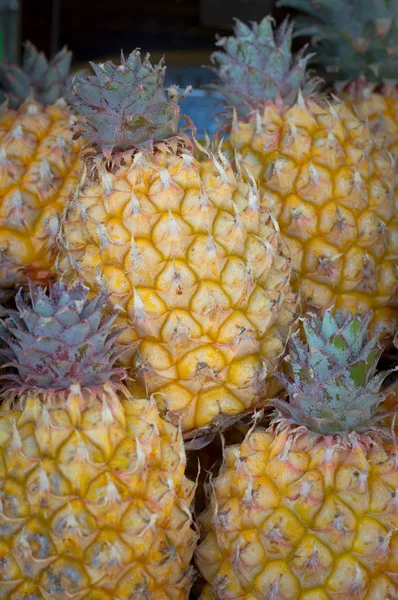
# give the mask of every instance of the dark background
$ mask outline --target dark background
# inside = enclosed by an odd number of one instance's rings
[[[4,57],[14,61],[20,58],[23,40],[29,40],[50,58],[66,44],[73,52],[74,60],[72,71],[85,69],[90,61],[119,60],[121,48],[127,56],[135,47],[151,54],[151,62],[156,63],[164,56],[167,67],[165,85],[176,84],[182,89],[192,85],[192,90],[183,104],[181,111],[195,123],[198,138],[203,140],[207,132],[210,136],[217,130],[222,107],[222,96],[205,85],[216,79],[211,70],[202,67],[210,64],[210,55],[214,48],[216,34],[227,35],[231,33],[235,17],[245,22],[257,21],[271,12],[279,23],[287,13],[275,7],[276,0],[0,0],[0,30],[7,31],[7,24],[2,23],[2,2],[14,7],[14,27],[17,33],[8,35],[8,45],[3,40]],[[15,25],[16,14],[15,7],[19,3],[18,26]]]
[[[91,60],[113,57],[123,48],[126,54],[138,46],[144,51],[155,51],[172,55],[172,62],[179,58],[183,63],[199,61],[199,55],[206,57],[212,50],[216,33],[225,34],[231,28],[234,16],[246,21],[259,19],[269,13],[272,8],[273,0],[21,0],[21,40],[28,39],[51,56],[66,43],[73,51],[76,63],[81,63]],[[273,13],[278,17],[283,17],[279,10]]]

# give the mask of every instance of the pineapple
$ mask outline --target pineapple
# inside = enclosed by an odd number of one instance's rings
[[[80,283],[69,290],[56,282],[48,297],[43,288],[31,287],[31,300],[28,304],[19,293],[16,299],[17,311],[11,311],[5,322],[7,347],[6,356],[16,370],[3,385],[0,419],[0,523],[0,573],[1,597],[8,600],[124,600],[128,598],[188,600],[191,579],[190,561],[196,541],[190,510],[195,485],[184,477],[186,459],[181,432],[160,417],[154,401],[146,398],[133,398],[122,383],[123,369],[113,366],[121,351],[114,343],[118,332],[113,329],[116,313],[104,316],[106,296],[99,295],[88,301],[89,290]]]
[[[298,35],[310,35],[316,53],[314,62],[325,81],[334,88],[337,93],[353,106],[362,119],[367,119],[373,132],[383,138],[392,154],[398,159],[398,57],[397,53],[398,35],[398,0],[335,0],[331,2],[327,0],[281,0],[278,4],[298,9],[306,15],[298,17],[296,23]]]
[[[0,107],[0,289],[5,296],[7,291],[26,283],[28,278],[42,283],[54,274],[54,265],[57,252],[56,238],[60,218],[69,194],[77,185],[80,175],[79,154],[81,143],[73,141],[70,126],[72,115],[63,97],[66,87],[71,59],[71,53],[63,49],[50,62],[30,44],[26,43],[22,68],[10,63],[0,63],[0,85],[7,99]]]
[[[275,393],[274,371],[281,359],[289,332],[295,321],[296,302],[290,288],[290,263],[283,253],[276,224],[270,211],[260,209],[254,181],[243,173],[235,172],[221,152],[205,155],[201,162],[195,156],[194,138],[179,128],[178,89],[163,89],[165,70],[161,63],[155,66],[135,51],[117,67],[111,62],[93,66],[96,75],[75,79],[73,108],[83,116],[79,128],[95,151],[85,155],[83,179],[67,208],[60,236],[62,249],[58,263],[59,272],[73,281],[78,276],[94,291],[103,289],[111,293],[111,301],[123,311],[118,323],[126,329],[120,339],[128,348],[122,363],[133,372],[148,394],[154,394],[162,414],[180,423],[185,433],[221,427]]]
[[[235,152],[255,178],[260,188],[262,208],[273,210],[292,260],[294,289],[300,290],[304,305],[321,312],[331,307],[348,312],[363,314],[373,310],[373,327],[384,327],[387,337],[396,331],[398,320],[398,212],[394,206],[395,167],[391,156],[372,136],[369,130],[343,102],[316,97],[317,81],[311,80],[306,72],[309,55],[291,56],[292,27],[286,21],[274,31],[271,17],[249,26],[237,21],[234,36],[218,39],[219,50],[212,55],[214,70],[218,73],[219,83],[214,85],[226,98],[228,109],[226,126],[231,156]]]
[[[398,473],[396,440],[389,428],[382,425],[378,408],[384,396],[378,391],[387,373],[374,374],[381,351],[376,336],[367,339],[369,316],[361,317],[326,311],[321,318],[309,317],[303,323],[308,346],[295,335],[290,344],[292,378],[283,378],[290,396],[290,403],[276,401],[278,413],[269,427],[253,426],[242,444],[226,447],[222,471],[212,483],[210,504],[201,519],[206,535],[197,551],[197,564],[208,583],[201,600],[253,600],[261,598],[271,600],[385,600],[398,598]]]

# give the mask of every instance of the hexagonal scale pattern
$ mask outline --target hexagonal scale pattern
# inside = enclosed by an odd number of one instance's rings
[[[113,302],[124,310],[120,323],[128,327],[120,340],[131,346],[123,359],[150,393],[155,393],[159,405],[171,418],[180,419],[184,430],[190,430],[248,410],[263,396],[272,395],[276,387],[268,382],[281,357],[290,328],[295,319],[296,303],[290,288],[290,265],[283,253],[274,221],[268,210],[260,210],[257,192],[251,182],[235,174],[223,155],[199,161],[187,150],[164,146],[151,151],[123,154],[118,165],[105,167],[100,157],[96,158],[69,209],[64,224],[64,242],[66,254],[60,262],[60,270],[72,278],[78,275],[94,290],[104,288],[111,292]]]
[[[359,115],[362,119],[367,121],[372,132],[379,139],[379,143],[384,144],[396,159],[398,158],[398,93],[394,86],[386,86],[382,93],[372,92],[370,88],[366,88],[357,90],[355,86],[344,94],[344,98]]]
[[[25,283],[28,277],[39,280],[54,272],[54,264],[57,252],[56,241],[60,219],[69,195],[73,192],[79,180],[81,165],[79,158],[81,143],[72,141],[71,114],[67,109],[64,101],[60,100],[54,105],[46,107],[29,99],[17,112],[4,107],[0,108],[0,287],[7,288],[21,283]]]
[[[231,144],[241,155],[244,163],[260,184],[262,205],[273,209],[283,236],[289,248],[296,277],[292,279],[295,288],[301,291],[304,302],[321,310],[331,306],[352,312],[374,310],[374,325],[385,325],[392,333],[397,329],[398,320],[398,187],[393,195],[396,184],[395,166],[388,148],[380,149],[380,139],[371,136],[367,127],[342,103],[337,102],[332,105],[322,105],[310,99],[300,99],[297,104],[290,107],[267,103],[262,114],[253,114],[247,122],[235,122],[232,128]]]
[[[40,395],[23,397],[13,409],[3,411],[0,418],[0,597],[5,600],[124,600],[128,598],[187,600],[191,581],[190,561],[196,541],[190,509],[195,486],[185,478],[185,454],[181,435],[175,427],[161,419],[155,404],[148,400],[118,397],[117,390],[107,385],[96,396],[90,391],[61,394],[46,398]]]
[[[206,536],[197,550],[197,565],[208,583],[201,599],[226,600],[234,597],[243,600],[336,600],[342,598],[357,600],[397,599],[398,595],[397,563],[398,557],[398,504],[397,499],[398,475],[395,448],[379,442],[370,435],[351,435],[346,438],[327,436],[324,440],[308,432],[292,433],[287,429],[279,433],[257,428],[238,446],[228,447],[220,474],[212,483],[209,509],[200,517]]]

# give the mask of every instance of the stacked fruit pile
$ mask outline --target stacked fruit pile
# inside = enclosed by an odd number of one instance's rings
[[[398,324],[398,97],[396,93],[398,18],[390,4],[353,2],[344,17],[340,1],[283,0],[308,15],[298,19],[298,34],[313,34],[319,57],[302,50],[292,56],[293,26],[286,21],[276,28],[271,16],[249,26],[237,21],[233,36],[219,39],[212,58],[217,90],[226,98],[218,133],[204,148],[195,138],[194,125],[180,113],[181,90],[164,87],[165,67],[134,51],[118,63],[91,64],[93,73],[69,79],[70,54],[63,50],[50,61],[27,44],[22,65],[1,64],[0,81],[5,99],[0,114],[0,283],[4,305],[0,334],[2,363],[0,425],[0,597],[9,600],[185,600],[191,596],[203,600],[384,600],[398,598],[398,479],[394,363]],[[328,89],[307,69],[311,60],[327,78]],[[377,370],[384,346],[390,370]]]

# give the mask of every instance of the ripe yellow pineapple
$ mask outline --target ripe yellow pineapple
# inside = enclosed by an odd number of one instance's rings
[[[316,54],[313,61],[324,80],[357,111],[361,118],[368,120],[371,128],[374,133],[385,139],[387,146],[397,160],[398,156],[398,56],[397,52],[398,36],[398,0],[333,0],[281,0],[279,4],[297,9],[305,14],[296,18],[297,35],[310,36]]]
[[[64,98],[72,54],[63,49],[49,62],[28,42],[25,49],[22,69],[10,63],[0,63],[0,87],[8,100],[0,106],[0,290],[5,290],[27,282],[28,277],[34,280],[43,281],[53,274],[56,255],[56,237],[59,225],[59,220],[70,192],[76,187],[80,176],[79,150],[82,144],[72,140],[71,113],[67,108]]]
[[[290,265],[280,249],[280,238],[271,214],[260,208],[254,182],[243,173],[235,172],[222,154],[208,155],[200,162],[194,155],[194,139],[179,129],[178,89],[163,89],[164,71],[162,64],[152,67],[147,56],[143,61],[136,50],[119,67],[110,62],[93,66],[96,75],[76,79],[74,110],[84,116],[79,128],[96,151],[85,156],[85,170],[79,187],[67,210],[62,230],[62,250],[58,269],[69,278],[81,277],[93,291],[102,288],[110,292],[112,302],[124,311],[120,323],[127,327],[120,340],[130,347],[123,360],[150,394],[154,393],[159,406],[172,419],[179,420],[185,431],[217,424],[251,409],[264,396],[273,396],[272,375],[281,358],[296,309],[295,299],[290,290]]]
[[[368,129],[343,102],[318,98],[315,94],[317,82],[307,77],[306,67],[309,57],[300,53],[294,58],[290,53],[292,29],[286,21],[274,32],[271,17],[249,26],[237,21],[234,36],[220,39],[217,45],[221,48],[213,54],[213,62],[220,81],[215,87],[225,96],[229,109],[227,126],[231,154],[236,151],[258,182],[263,207],[272,208],[289,251],[296,276],[291,281],[301,291],[304,303],[322,311],[333,306],[346,312],[374,313],[374,326],[383,325],[390,336],[396,329],[398,320],[398,212],[394,206],[395,167],[389,151],[378,146]]]
[[[56,282],[48,297],[42,288],[31,288],[31,303],[27,303],[18,294],[16,311],[11,311],[5,323],[8,334],[6,356],[18,371],[3,386],[3,400],[0,415],[0,595],[5,600],[120,600],[144,598],[148,600],[188,600],[191,578],[190,562],[197,536],[192,527],[190,507],[195,485],[184,477],[186,460],[181,432],[161,418],[153,400],[133,398],[121,382],[124,372],[113,365],[121,351],[114,342],[118,332],[114,330],[115,313],[104,316],[106,296],[99,295],[88,301],[89,290],[80,284],[68,290]]]
[[[381,351],[375,337],[367,340],[368,317],[344,317],[339,310],[334,318],[327,310],[321,319],[308,318],[304,324],[308,348],[295,336],[290,345],[292,378],[285,379],[291,402],[277,402],[278,413],[269,429],[253,426],[242,444],[226,448],[223,467],[211,486],[209,507],[202,517],[202,524],[207,534],[197,551],[197,564],[208,583],[200,600],[256,600],[260,598],[270,600],[385,600],[398,598],[398,506],[397,497],[398,475],[396,440],[376,415],[383,396],[379,391],[386,373],[374,374]]]

